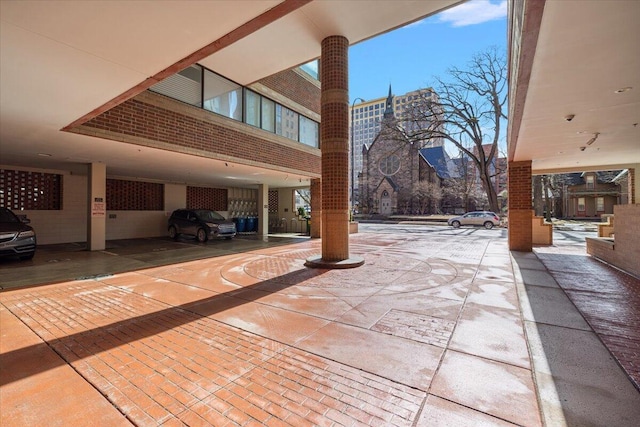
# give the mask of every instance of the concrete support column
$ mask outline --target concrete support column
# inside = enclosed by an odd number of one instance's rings
[[[102,163],[92,163],[88,165],[88,210],[87,233],[87,248],[92,251],[104,250],[106,246],[106,165]]]
[[[269,201],[268,197],[269,189],[268,185],[264,184],[258,184],[258,201],[257,205],[258,209],[258,228],[257,235],[265,237],[268,235],[269,217]]]
[[[533,217],[532,202],[532,184],[531,161],[523,161],[519,162],[509,162],[508,167],[508,228],[509,250],[531,252],[533,239],[532,230],[532,221]]]
[[[311,203],[311,211],[312,217],[310,227],[310,238],[321,238],[322,214],[322,187],[320,179],[311,179],[310,185]]]
[[[349,258],[349,105],[348,82],[348,40],[342,36],[329,36],[322,41],[320,66],[321,98],[320,146],[322,155],[322,176],[321,180],[322,208],[321,217],[322,255],[318,258],[314,257],[307,260],[307,265],[314,267],[331,268],[345,268],[356,267],[363,264],[363,259]],[[312,209],[312,215],[316,216]]]

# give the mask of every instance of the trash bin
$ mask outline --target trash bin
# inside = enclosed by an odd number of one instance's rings
[[[257,221],[255,217],[248,217],[246,220],[246,226],[245,230],[248,232],[254,232],[257,224]]]
[[[237,227],[237,232],[240,233],[245,231],[246,223],[246,218],[239,217],[241,218],[237,218],[237,222],[236,229]]]

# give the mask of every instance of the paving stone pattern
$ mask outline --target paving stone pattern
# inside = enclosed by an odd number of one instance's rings
[[[347,270],[325,270],[304,268],[305,256],[320,253],[320,240],[305,240],[291,245],[255,246],[238,253],[219,251],[212,257],[185,260],[178,244],[156,254],[160,257],[175,257],[186,262],[137,269],[132,272],[0,292],[0,314],[18,327],[2,328],[1,359],[12,367],[1,372],[2,425],[46,425],[49,409],[59,407],[60,392],[47,383],[90,384],[93,394],[65,392],[65,404],[88,419],[102,417],[88,402],[106,402],[112,412],[109,425],[166,426],[408,426],[457,425],[463,420],[472,425],[541,425],[530,362],[519,351],[525,332],[516,317],[515,282],[505,239],[489,230],[481,234],[446,231],[443,235],[417,236],[365,233],[352,236],[353,252],[365,258],[365,266]],[[96,261],[141,257],[130,246]],[[509,311],[487,324],[483,321],[494,307]],[[454,347],[451,342],[462,317],[465,321]],[[91,259],[105,254],[62,254]],[[49,355],[49,367],[40,365],[41,354]],[[71,421],[70,415],[55,414],[57,421]],[[44,372],[56,379],[41,383]],[[143,253],[153,252],[146,239]],[[224,247],[241,248],[240,240]]]
[[[640,390],[640,280],[584,254],[562,254],[550,250],[538,249],[538,256],[584,317],[628,375],[638,390]]]

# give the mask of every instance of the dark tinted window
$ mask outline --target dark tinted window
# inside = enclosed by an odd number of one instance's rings
[[[0,210],[0,222],[7,223],[15,223],[20,222],[18,218],[10,211],[7,209],[3,208],[1,209]]]

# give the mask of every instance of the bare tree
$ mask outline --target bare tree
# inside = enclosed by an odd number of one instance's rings
[[[421,181],[413,185],[412,196],[418,203],[419,214],[434,213],[439,213],[440,209],[440,203],[443,196],[443,192],[439,182]]]
[[[472,163],[488,200],[488,205],[492,211],[499,212],[499,206],[495,181],[500,173],[498,143],[501,136],[501,121],[506,120],[507,80],[506,62],[504,53],[493,47],[484,52],[476,54],[465,69],[453,67],[448,70],[448,80],[436,78],[435,93],[424,91],[420,97],[409,104],[403,120],[398,122],[398,128],[408,141],[443,140],[453,143]]]

